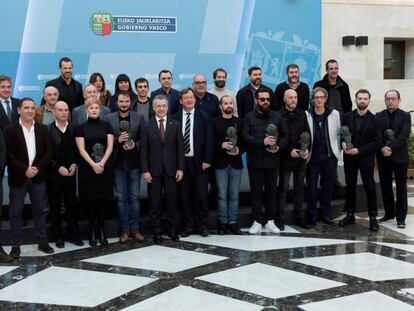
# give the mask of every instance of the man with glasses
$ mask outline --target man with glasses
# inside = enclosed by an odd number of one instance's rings
[[[247,165],[249,174],[251,202],[253,211],[253,224],[249,230],[249,234],[259,234],[262,230],[262,219],[264,221],[266,230],[272,233],[276,233],[280,232],[274,222],[276,203],[276,188],[279,171],[279,160],[281,152],[287,147],[287,140],[288,130],[285,122],[279,113],[270,109],[271,92],[264,88],[259,88],[255,94],[256,108],[245,116],[242,128],[242,138],[246,148],[247,154]],[[265,203],[265,215],[264,220],[262,217],[262,204]],[[277,134],[276,134],[273,127],[277,127]]]
[[[193,81],[193,87],[196,94],[196,108],[207,113],[211,118],[215,118],[220,115],[219,100],[217,96],[211,93],[207,92],[207,82],[205,76],[199,74],[194,76]]]
[[[383,134],[381,148],[377,154],[377,159],[382,196],[384,206],[385,214],[379,221],[384,222],[396,218],[398,228],[406,228],[405,220],[407,212],[407,187],[406,180],[409,156],[408,155],[408,139],[411,132],[411,117],[409,113],[402,110],[399,107],[401,100],[400,93],[396,90],[388,90],[385,94],[385,101],[386,109],[376,114],[381,119],[383,127],[382,132]],[[392,186],[392,177],[394,173],[396,188],[396,199],[395,201]]]

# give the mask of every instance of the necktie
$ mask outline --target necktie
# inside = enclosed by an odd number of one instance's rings
[[[161,119],[159,120],[160,124],[160,129],[159,127],[160,132],[161,140],[164,141],[165,130],[164,125],[164,119]]]
[[[187,113],[186,121],[185,125],[184,138],[184,148],[185,154],[188,154],[190,151],[191,150],[190,145],[190,132],[191,128],[190,113]]]
[[[10,106],[10,101],[8,100],[5,101],[6,106],[6,110],[7,116],[9,120],[10,122],[11,120],[12,112]]]

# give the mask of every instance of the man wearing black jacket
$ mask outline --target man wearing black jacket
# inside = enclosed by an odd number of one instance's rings
[[[260,67],[250,67],[248,70],[248,74],[250,79],[250,83],[239,90],[236,96],[236,98],[238,109],[238,114],[239,118],[243,119],[247,114],[255,109],[255,95],[259,88],[266,89],[269,93],[271,99],[273,95],[273,91],[268,87],[262,84],[262,78],[261,76],[262,72]]]
[[[407,212],[407,187],[406,180],[408,165],[408,140],[411,130],[411,117],[409,113],[402,110],[399,107],[401,100],[400,93],[396,90],[390,90],[385,93],[385,99],[386,109],[376,114],[382,120],[382,135],[381,148],[377,154],[377,158],[379,173],[382,196],[384,206],[385,216],[378,221],[384,222],[396,217],[398,228],[405,228],[405,220]],[[392,175],[394,174],[396,185],[396,199],[395,201],[392,187]]]
[[[274,222],[276,203],[276,188],[279,171],[279,160],[281,152],[287,147],[287,140],[288,130],[284,120],[279,113],[270,109],[271,94],[267,89],[261,88],[256,91],[256,109],[247,114],[243,122],[242,133],[243,142],[246,146],[247,158],[247,163],[249,175],[251,200],[253,212],[253,223],[249,231],[250,234],[259,234],[262,230],[262,204],[265,203],[265,229],[273,233],[280,232]],[[276,135],[268,130],[276,125],[278,134]]]
[[[213,127],[215,136],[216,146],[214,157],[214,164],[217,187],[217,200],[219,223],[219,234],[224,234],[228,231],[233,234],[241,235],[242,233],[237,223],[239,189],[241,180],[243,165],[241,155],[243,151],[241,143],[241,120],[233,116],[234,110],[234,104],[231,96],[225,94],[220,100],[220,106],[223,114],[213,120]],[[230,134],[231,130],[235,130],[235,135]],[[236,139],[236,144],[233,145],[232,140]]]
[[[360,172],[367,198],[367,203],[370,225],[369,227],[371,231],[378,231],[378,224],[376,219],[377,213],[377,205],[374,175],[375,152],[379,149],[381,141],[381,128],[379,119],[368,110],[371,95],[367,89],[361,89],[357,91],[355,96],[357,109],[351,112],[347,113],[343,116],[342,125],[348,127],[352,135],[352,146],[347,146],[345,142],[342,143],[342,148],[344,152],[344,163],[346,186],[346,194],[345,209],[348,213],[343,219],[339,221],[339,226],[346,226],[355,223],[355,212],[356,190],[358,171]]]
[[[310,131],[305,112],[297,107],[298,99],[296,91],[292,89],[285,90],[284,98],[285,106],[278,111],[287,125],[289,130],[289,134],[287,138],[288,147],[282,152],[280,162],[280,173],[279,190],[278,205],[276,215],[277,220],[276,224],[282,232],[284,229],[284,214],[286,203],[286,195],[289,185],[290,176],[293,174],[294,192],[294,204],[295,224],[303,228],[308,228],[306,223],[303,209],[304,193],[304,181],[306,173],[306,160],[309,154],[310,142]],[[307,148],[301,154],[301,136],[304,132],[308,133],[309,139]]]

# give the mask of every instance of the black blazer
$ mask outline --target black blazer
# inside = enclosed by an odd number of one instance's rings
[[[10,124],[18,121],[19,119],[19,115],[17,111],[17,109],[20,103],[20,100],[16,98],[12,97],[11,96],[12,115],[11,122],[8,118],[5,110],[4,109],[3,105],[0,104],[0,128],[2,131]]]
[[[4,135],[2,131],[0,131],[0,178],[2,179],[4,175],[4,171],[6,162],[7,150],[6,143],[4,137]]]
[[[195,161],[197,166],[197,172],[199,173],[203,172],[202,167],[202,163],[212,164],[215,144],[214,141],[214,135],[212,127],[211,120],[207,113],[201,111],[196,108],[195,110],[193,130],[194,154]],[[184,112],[180,111],[173,115],[172,119],[176,120],[180,125],[180,129],[182,129],[183,117],[183,113]]]
[[[356,109],[343,115],[342,122],[342,126],[348,126],[352,134],[352,142],[355,142],[358,138],[359,146],[357,146],[359,153],[358,157],[361,164],[369,166],[374,164],[376,151],[380,148],[381,142],[381,121],[374,115],[368,110],[367,114],[364,127],[362,131],[362,135],[357,138],[358,132],[355,127],[355,120],[357,112]],[[347,161],[355,159],[355,156],[344,154],[344,161]]]
[[[254,110],[256,105],[255,104],[254,98],[251,86],[251,84],[249,83],[238,91],[236,95],[238,117],[242,119],[250,112]],[[272,100],[273,94],[273,90],[270,88],[262,84],[260,88],[266,89],[269,93]]]
[[[162,175],[164,171],[170,176],[175,176],[177,170],[181,170],[184,171],[184,141],[180,125],[177,121],[167,118],[167,123],[165,127],[164,141],[161,140],[160,132],[155,116],[142,126],[140,142],[140,149],[141,169],[143,173],[150,172],[153,177],[157,177]]]
[[[22,128],[20,124],[16,122],[5,128],[5,135],[7,147],[8,182],[10,187],[20,187],[27,180],[26,173],[29,163],[26,144]],[[53,153],[52,143],[46,126],[35,122],[36,154],[32,166],[38,167],[39,173],[31,179],[33,183],[40,183],[46,181],[47,169]]]
[[[80,106],[84,104],[84,100],[83,93],[82,84],[76,80],[72,78],[72,82],[74,83],[75,92],[75,96],[70,98],[64,96],[64,90],[67,86],[61,75],[55,79],[49,81],[45,84],[45,88],[49,86],[52,86],[58,89],[59,93],[59,100],[64,101],[67,103],[71,112],[76,107]],[[42,104],[45,104],[44,99],[42,99]]]
[[[411,132],[411,118],[410,113],[404,111],[398,108],[394,113],[395,113],[392,129],[394,132],[395,141],[391,143],[389,147],[391,148],[392,152],[391,156],[393,161],[397,163],[407,163],[409,159],[408,156],[408,139]],[[377,113],[377,117],[379,117],[382,123],[382,137],[381,148],[386,146],[384,137],[383,133],[388,129],[390,129],[390,124],[389,115],[387,109]],[[382,153],[378,152],[376,157],[383,158]]]

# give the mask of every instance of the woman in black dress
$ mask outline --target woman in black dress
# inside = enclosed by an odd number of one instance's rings
[[[85,101],[86,110],[88,115],[88,121],[78,126],[76,133],[76,143],[80,154],[78,174],[79,196],[88,212],[89,226],[89,243],[92,247],[97,245],[97,238],[101,245],[108,245],[104,230],[104,223],[105,209],[108,204],[108,200],[113,197],[113,173],[110,161],[110,157],[113,149],[114,136],[110,124],[99,119],[100,105],[99,99],[95,97],[91,97]]]

